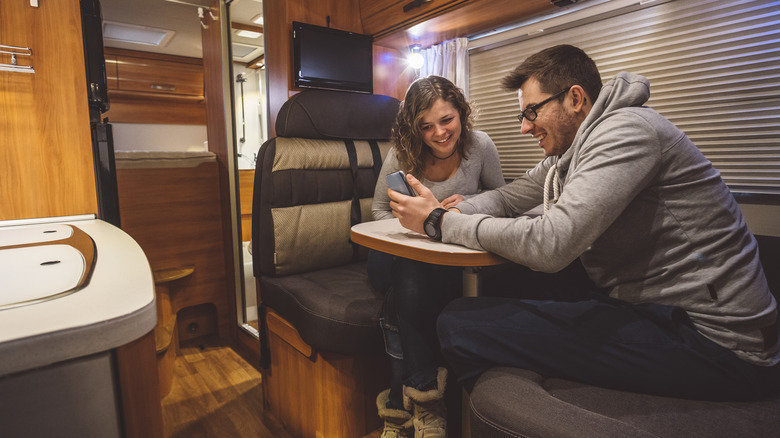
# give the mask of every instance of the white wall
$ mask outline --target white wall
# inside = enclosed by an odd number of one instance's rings
[[[168,152],[207,151],[207,131],[205,125],[179,125],[157,124],[111,123],[114,140],[114,150],[119,151],[153,151]]]

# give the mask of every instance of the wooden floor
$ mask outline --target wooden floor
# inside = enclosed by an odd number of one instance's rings
[[[208,337],[182,343],[179,355],[176,359],[172,390],[162,401],[165,438],[219,438],[223,437],[238,438],[248,437],[257,438],[290,438],[277,422],[263,415],[261,374],[217,337]]]

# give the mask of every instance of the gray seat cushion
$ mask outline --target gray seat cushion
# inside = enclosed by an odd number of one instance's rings
[[[261,276],[260,281],[263,303],[281,315],[297,329],[302,339],[317,350],[346,354],[356,354],[379,350],[383,347],[380,327],[378,321],[384,297],[369,286],[365,260],[350,264],[294,275],[278,277]]]
[[[688,438],[693,437],[720,438],[749,437],[753,438],[780,437],[780,394],[770,399],[751,402],[712,402],[670,398],[606,389],[554,378],[545,378],[531,371],[512,368],[498,367],[485,372],[476,383],[470,397],[471,431],[473,437],[535,437],[576,438],[599,437],[641,437]],[[780,259],[780,237],[756,236],[759,246],[760,256],[770,288],[776,298],[780,292],[780,272],[776,268]]]
[[[481,375],[470,396],[472,436],[481,438],[504,437],[566,438],[649,437],[681,438],[702,437],[780,437],[780,396],[758,402],[711,402],[670,398],[599,388],[560,379],[545,378],[533,372],[514,368],[494,368]]]

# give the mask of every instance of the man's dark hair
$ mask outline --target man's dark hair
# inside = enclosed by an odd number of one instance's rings
[[[578,48],[570,45],[559,45],[542,50],[527,58],[507,76],[502,81],[503,88],[509,91],[515,91],[521,88],[524,83],[532,77],[539,81],[542,92],[552,94],[557,93],[572,85],[580,85],[594,102],[598,97],[602,84],[600,74],[595,63],[585,52]]]

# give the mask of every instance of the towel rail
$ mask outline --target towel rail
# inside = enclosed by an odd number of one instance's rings
[[[33,73],[35,72],[32,66],[18,65],[17,56],[32,56],[32,48],[20,47],[0,44],[0,54],[11,54],[11,64],[0,63],[0,71],[7,71],[29,73]]]

